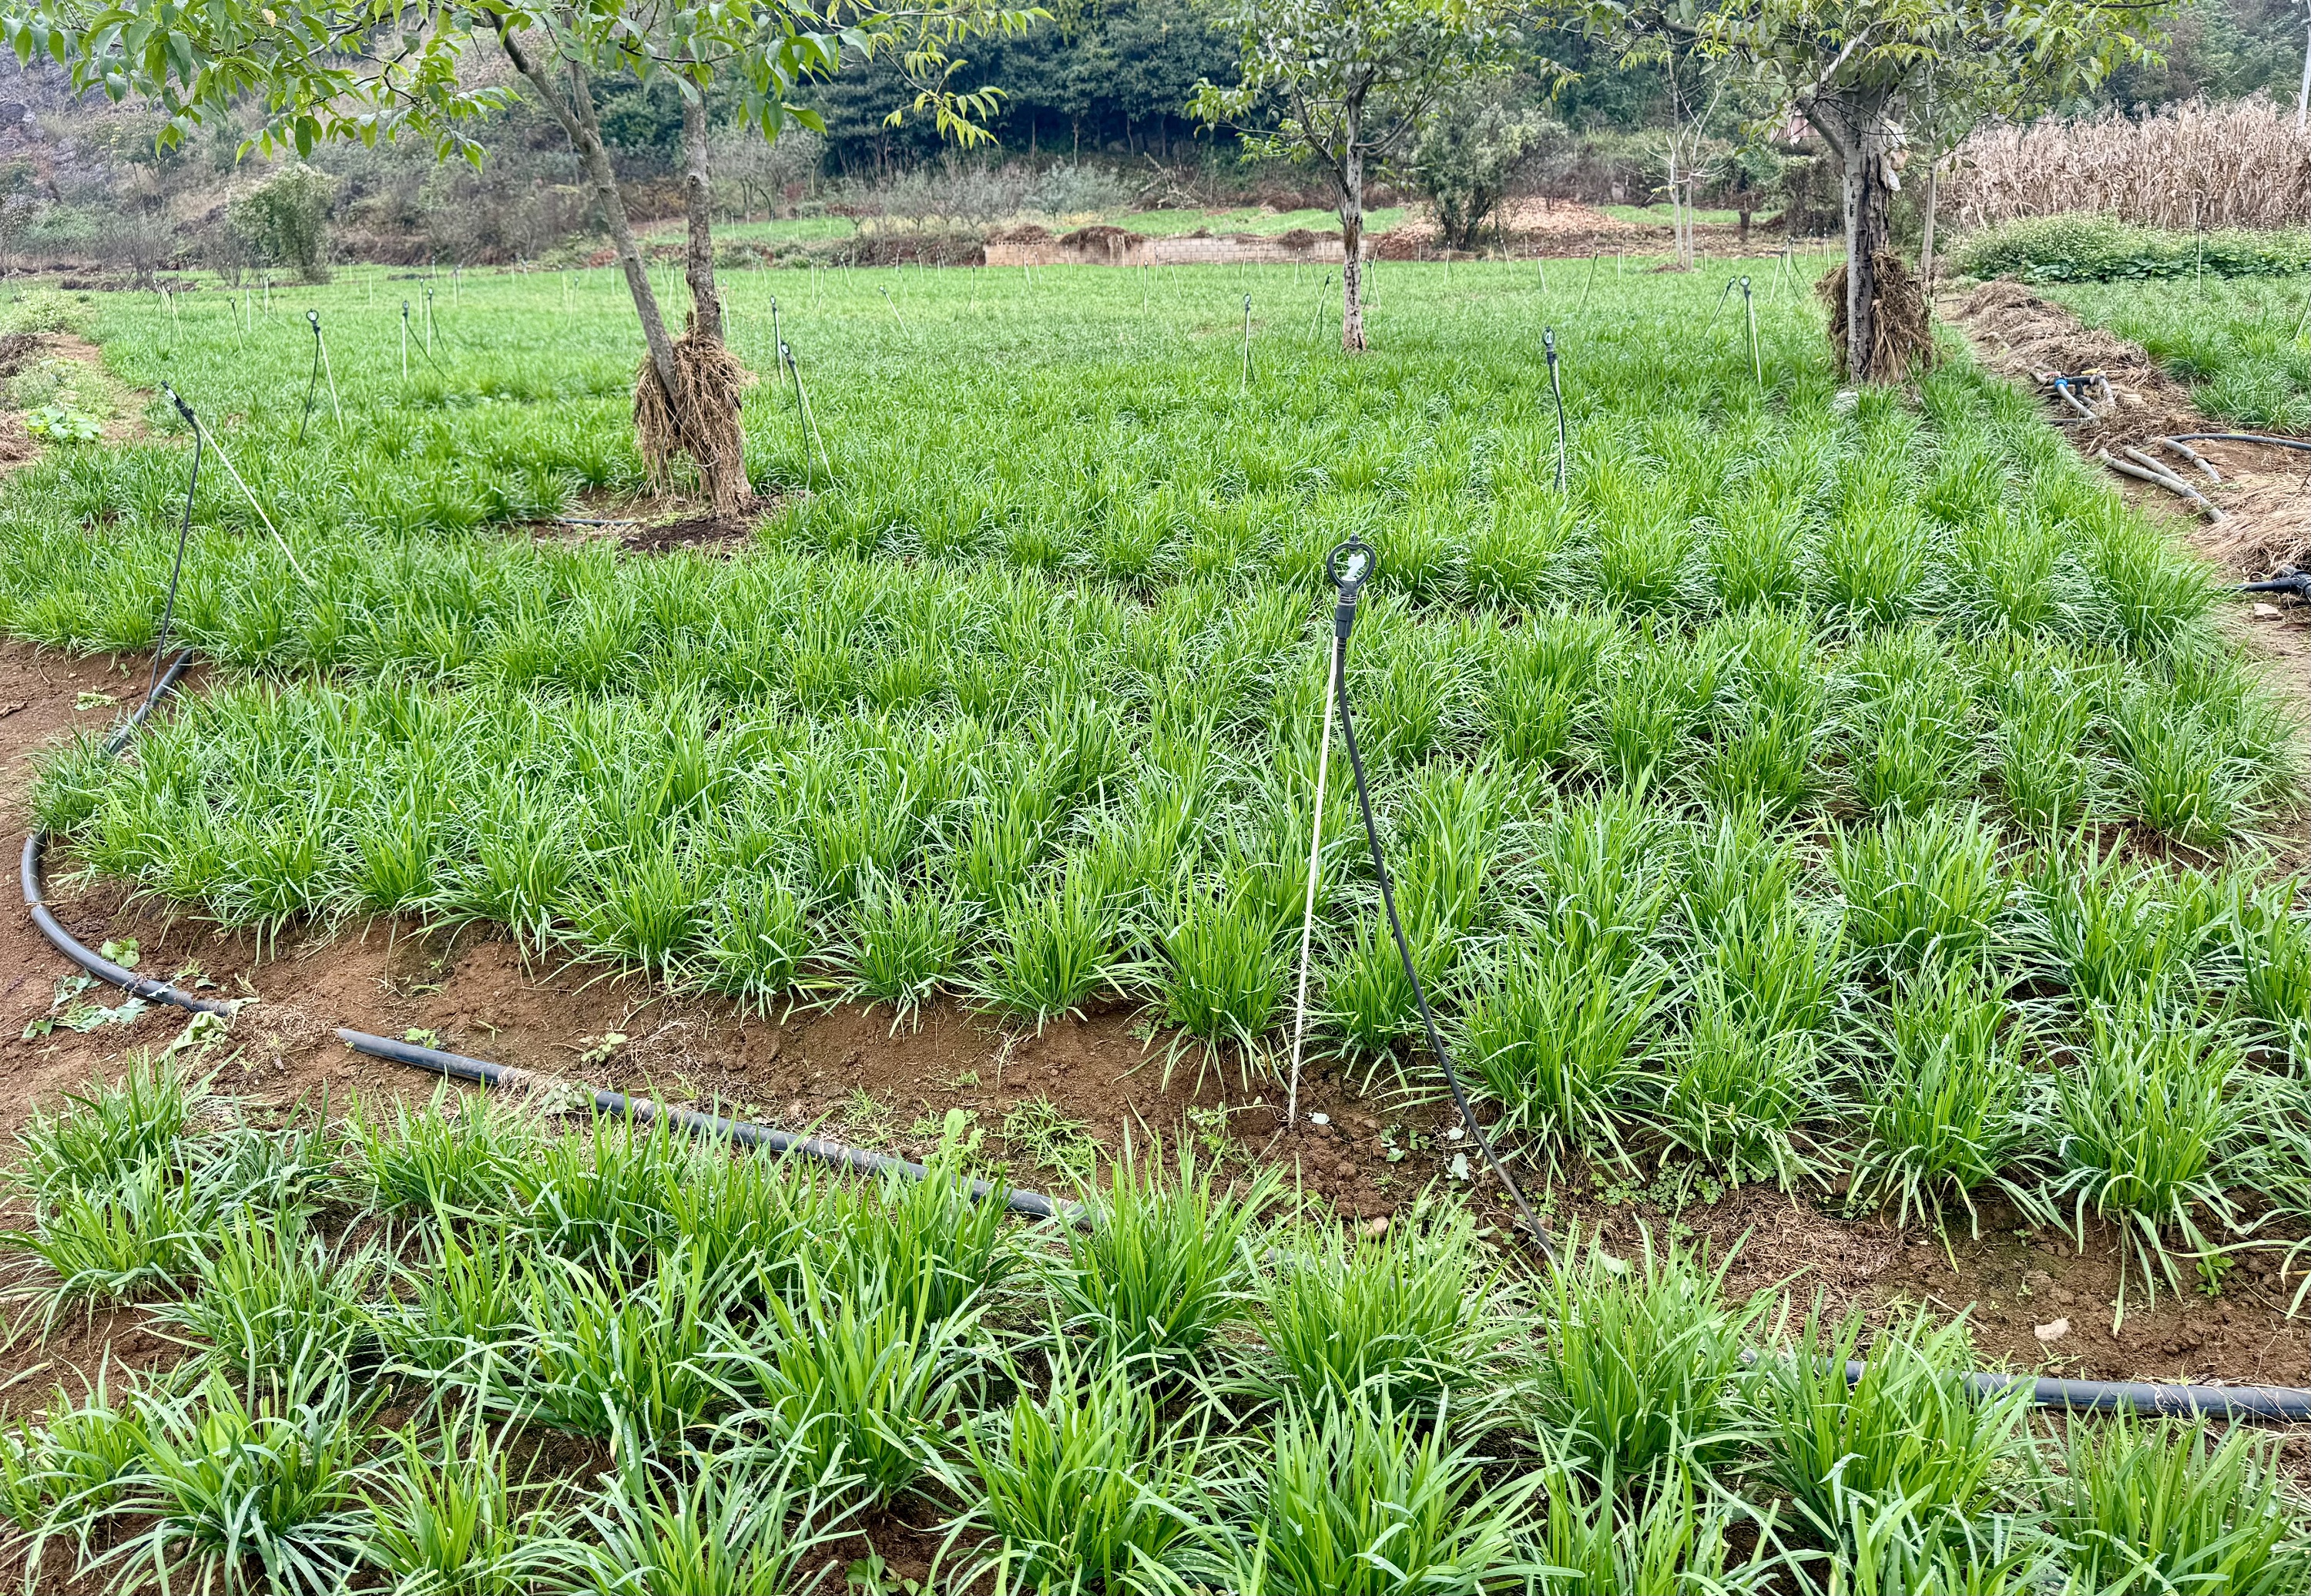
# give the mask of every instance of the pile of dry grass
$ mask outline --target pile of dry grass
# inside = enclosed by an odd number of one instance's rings
[[[674,459],[685,456],[696,464],[718,516],[735,516],[750,492],[743,467],[744,443],[739,423],[740,397],[752,377],[722,343],[691,329],[675,341],[676,392],[670,401],[646,354],[637,376],[633,403],[634,421],[651,491],[668,492]]]
[[[2296,126],[2293,114],[2256,97],[2224,107],[2186,101],[2136,121],[2118,113],[2073,120],[2054,119],[1979,133],[1960,147],[1944,192],[1959,223],[1976,225],[2066,212],[2105,212],[2138,224],[2172,228],[2204,225],[2274,228],[2311,222],[2311,135]]]

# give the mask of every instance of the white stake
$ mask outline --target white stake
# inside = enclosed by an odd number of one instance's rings
[[[1336,636],[1329,657],[1325,702],[1306,887],[1294,1037],[1287,1089],[1286,1127],[1296,1123],[1297,1088],[1303,1058],[1312,938],[1312,918],[1319,880],[1330,739],[1342,649]]]

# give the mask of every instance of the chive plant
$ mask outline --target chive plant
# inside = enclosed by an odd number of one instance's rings
[[[1038,1025],[1116,999],[1256,1063],[1279,1026],[1312,833],[1323,833],[1314,940],[1316,1041],[1374,1090],[1437,1090],[1346,792],[1310,810],[1323,698],[1322,554],[1351,529],[1383,550],[1347,679],[1414,959],[1499,1136],[1557,1171],[1658,1159],[1795,1187],[1849,1171],[1855,1206],[1937,1226],[1998,1190],[2025,1214],[2119,1224],[2141,1278],[2246,1238],[2268,1208],[2311,1212],[2302,1110],[2263,1068],[2305,1051],[2306,922],[2249,839],[2295,803],[2295,756],[2272,700],[2219,627],[2219,583],[2049,436],[2028,398],[1964,360],[1842,406],[1810,306],[1766,305],[1757,348],[1687,349],[1670,331],[1707,291],[1678,278],[1610,276],[1553,314],[1583,362],[1561,484],[1553,413],[1530,405],[1529,289],[1513,267],[1465,265],[1422,337],[1310,385],[1299,355],[1264,344],[1239,406],[1207,402],[1239,380],[1229,301],[1155,316],[1112,275],[989,303],[977,273],[920,280],[900,329],[871,285],[833,273],[803,315],[818,357],[876,379],[831,388],[803,430],[757,389],[742,414],[766,517],[728,558],[563,537],[550,517],[641,483],[625,416],[631,352],[525,277],[476,278],[474,328],[411,375],[345,359],[341,426],[299,430],[305,326],[187,305],[28,295],[7,317],[92,336],[132,388],[169,379],[235,427],[262,509],[204,479],[173,626],[219,668],[113,759],[92,731],[44,759],[33,803],[65,860],[266,937],[371,918],[500,928],[528,957],[588,959],[768,1010],[841,996],[907,1013],[943,992]],[[1107,1226],[1028,1241],[966,1194],[960,1124],[917,1185],[818,1178],[616,1121],[571,1129],[467,1103],[275,1133],[214,1116],[196,1073],[157,1062],[29,1124],[10,1288],[31,1316],[147,1298],[199,1353],[192,1373],[54,1410],[0,1449],[9,1513],[92,1565],[321,1582],[354,1554],[422,1561],[512,1509],[364,1441],[379,1399],[592,1436],[615,1463],[524,1533],[593,1544],[578,1581],[653,1591],[783,1587],[868,1496],[916,1488],[1030,1562],[1081,1557],[1133,1581],[1382,1589],[1382,1562],[1451,1590],[1532,1577],[1539,1504],[1567,1566],[1740,1589],[1719,1509],[1757,1456],[1843,1580],[2013,1582],[2016,1438],[1952,1394],[1955,1345],[1900,1327],[1868,1391],[1725,1362],[1760,1323],[1685,1254],[1579,1262],[1553,1302],[1520,1303],[1479,1243],[1441,1220],[1352,1242],[1270,1213],[1205,1170],[1139,1162],[1095,1195]],[[48,449],[0,493],[0,631],[79,652],[153,643],[188,440],[164,406],[133,443]],[[262,1541],[216,1543],[212,1444],[266,1481]],[[388,347],[393,315],[343,286],[309,291],[349,350]],[[1480,1378],[1583,1443],[1546,1459],[1465,1389]],[[807,1478],[762,1450],[779,1426],[833,1436]],[[1442,285],[1408,264],[1391,290],[1410,313]],[[1060,1488],[1090,1501],[1079,1544],[1049,1506]],[[728,284],[740,338],[770,283]],[[280,1392],[336,1357],[342,1389]]]

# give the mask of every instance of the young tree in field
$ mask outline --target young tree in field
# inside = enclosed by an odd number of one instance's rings
[[[1190,109],[1206,124],[1236,127],[1251,153],[1281,153],[1318,161],[1327,169],[1337,199],[1344,249],[1342,346],[1351,353],[1365,348],[1361,288],[1365,188],[1368,175],[1405,147],[1445,90],[1505,67],[1521,42],[1522,0],[1213,0],[1219,21],[1239,40],[1240,80],[1234,87],[1200,83]]]
[[[1445,93],[1412,142],[1405,166],[1417,188],[1428,197],[1436,213],[1442,240],[1449,249],[1474,249],[1485,222],[1496,215],[1510,185],[1547,151],[1569,144],[1567,131],[1522,94],[1513,78],[1465,83]]]
[[[2090,88],[2122,63],[2147,56],[2153,29],[2168,9],[2164,0],[2116,4],[2107,0],[1596,0],[1590,15],[1615,30],[1665,31],[1687,39],[1769,92],[1778,115],[1797,114],[1819,135],[1842,169],[1846,247],[1841,310],[1844,368],[1854,380],[1893,381],[1932,347],[1916,289],[1889,247],[1889,206],[1904,159],[1909,122],[1931,83],[1942,115],[2008,116],[2032,100]]]
[[[993,0],[924,0],[918,10],[887,9],[861,0],[39,0],[11,22],[20,59],[44,53],[69,67],[75,88],[147,100],[165,110],[164,146],[196,126],[253,109],[261,119],[251,146],[308,154],[322,141],[427,136],[440,154],[482,162],[481,118],[525,92],[539,102],[570,138],[615,246],[646,345],[633,397],[638,441],[657,477],[676,456],[693,461],[719,513],[733,512],[749,493],[737,402],[748,375],[726,347],[713,262],[711,156],[706,92],[718,83],[735,89],[743,120],[768,140],[791,122],[816,127],[815,114],[793,103],[804,83],[834,74],[847,56],[900,55],[916,91],[911,111],[929,114],[944,135],[979,139],[994,94],[951,92],[949,46],[976,31],[1022,26],[1035,13]],[[682,102],[689,324],[680,337],[669,333],[617,184],[593,100],[596,80],[615,74],[675,86]],[[521,82],[518,91],[490,61],[493,55]]]

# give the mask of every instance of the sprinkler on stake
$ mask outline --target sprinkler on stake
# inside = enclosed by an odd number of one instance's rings
[[[1240,395],[1247,390],[1251,373],[1251,296],[1248,293],[1243,296],[1243,348],[1242,370],[1240,379]]]
[[[1557,1256],[1553,1240],[1533,1212],[1474,1112],[1435,1020],[1397,909],[1370,799],[1368,783],[1355,736],[1351,704],[1347,690],[1346,662],[1362,588],[1377,569],[1377,554],[1360,537],[1352,536],[1328,554],[1325,571],[1337,588],[1330,688],[1339,715],[1343,745],[1349,762],[1365,833],[1388,927],[1416,1001],[1429,1047],[1443,1071],[1463,1124],[1514,1204],[1522,1228],[1552,1262]],[[1294,1075],[1290,1085],[1287,1112],[1296,1117],[1297,1064],[1305,1016],[1306,948],[1312,926],[1316,850],[1312,847],[1311,883],[1304,939],[1301,1014],[1295,1027]],[[1315,840],[1321,841],[1321,809],[1316,815]],[[1324,773],[1320,754],[1320,787]]]
[[[1558,357],[1552,327],[1544,327],[1544,349],[1557,417],[1557,451],[1556,486],[1560,493],[1565,490],[1566,477],[1567,431],[1562,398]]]
[[[1745,275],[1740,280],[1740,285],[1744,296],[1749,344],[1753,366],[1753,374],[1759,388],[1763,388],[1762,367],[1754,302],[1749,277]]]
[[[312,374],[309,381],[309,390],[301,421],[298,441],[301,443],[317,395],[318,388],[325,374],[332,398],[333,416],[342,430],[342,409],[328,361],[318,311],[310,308],[307,313],[309,323],[316,341],[316,351]]]

